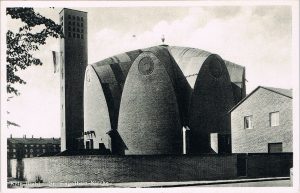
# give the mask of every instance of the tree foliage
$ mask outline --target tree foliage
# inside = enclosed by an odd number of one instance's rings
[[[24,25],[19,28],[17,32],[15,32],[8,30],[6,35],[7,51],[7,92],[12,94],[19,95],[18,90],[12,85],[16,83],[23,84],[27,82],[17,75],[16,74],[19,70],[23,70],[32,65],[43,65],[42,61],[32,55],[35,51],[39,50],[39,46],[46,44],[46,39],[49,37],[58,38],[63,37],[62,27],[54,22],[54,21],[39,14],[35,12],[33,8],[6,8],[6,15],[9,15],[13,19],[20,19]],[[40,27],[41,26],[41,30],[36,32],[36,27]]]

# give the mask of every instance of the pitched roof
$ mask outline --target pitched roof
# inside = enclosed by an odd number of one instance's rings
[[[60,139],[58,138],[7,138],[8,142],[16,144],[60,144]]]
[[[292,95],[292,89],[287,89],[279,88],[269,87],[259,86],[255,89],[244,98],[238,103],[228,111],[228,113],[232,112],[235,109],[246,100],[253,94],[258,90],[261,88],[265,89],[272,92],[279,94],[292,99],[293,98]]]
[[[274,92],[288,97],[293,98],[292,95],[292,89],[284,89],[280,88],[268,87],[261,86],[261,87]]]

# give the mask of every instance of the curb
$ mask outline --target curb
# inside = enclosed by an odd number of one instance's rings
[[[189,183],[175,184],[154,185],[136,186],[127,186],[127,187],[131,188],[135,187],[133,188],[160,188],[177,187],[194,186],[205,185],[222,184],[239,183],[256,182],[263,181],[267,181],[286,180],[290,180],[290,177],[277,177],[273,178],[256,178],[248,179],[230,180],[226,180],[208,181],[201,181]],[[118,184],[115,184],[115,187],[125,187],[123,186],[118,186]]]

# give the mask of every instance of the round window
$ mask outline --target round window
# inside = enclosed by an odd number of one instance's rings
[[[218,59],[215,59],[211,61],[209,65],[209,68],[210,74],[216,78],[219,78],[222,74],[222,65]]]
[[[145,57],[141,59],[138,65],[138,69],[140,73],[144,75],[148,75],[151,74],[154,68],[154,64],[151,58],[149,57]]]

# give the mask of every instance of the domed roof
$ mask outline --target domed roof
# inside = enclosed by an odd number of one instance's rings
[[[183,47],[173,46],[168,46],[168,49],[175,60],[180,67],[184,74],[187,75],[199,72],[204,62],[207,58],[209,56],[214,53],[212,53],[196,48]],[[241,66],[229,61],[224,60],[226,66],[230,77],[231,82],[236,83],[242,83],[244,80],[245,67]],[[192,77],[188,79],[190,83],[192,88],[194,87],[194,84],[196,80],[196,77]]]
[[[217,100],[217,95],[224,93],[228,93],[228,100],[231,100],[233,94],[234,101],[239,101],[242,95],[242,91],[245,90],[244,78],[245,68],[235,64],[224,60],[217,55],[206,51],[194,48],[181,47],[161,45],[122,53],[89,65],[87,71],[92,69],[98,78],[97,83],[101,85],[101,91],[106,102],[110,121],[111,128],[104,128],[99,125],[102,134],[109,129],[117,132],[121,128],[119,138],[125,136],[122,147],[127,148],[136,148],[130,154],[136,154],[151,153],[175,153],[180,151],[181,130],[182,126],[190,126],[191,119],[196,128],[199,125],[195,116],[191,115],[190,111],[200,114],[205,113],[201,103],[197,104],[197,99],[202,97],[212,98],[211,96]],[[143,141],[142,137],[151,144],[149,147],[141,145],[141,149],[135,142],[130,141],[131,134],[140,140],[139,144]],[[222,88],[212,95],[207,87],[214,86],[217,79]],[[190,77],[188,83],[187,76],[192,73],[198,75],[192,77],[196,83],[191,84]],[[153,137],[158,137],[158,139],[164,141],[160,146],[158,141],[152,144]],[[88,89],[90,100],[93,94],[92,90],[97,88],[96,83],[93,88]],[[224,99],[225,104],[233,105]],[[222,114],[227,109],[227,105],[222,111]],[[212,100],[208,105],[215,104]],[[133,133],[138,129],[139,134]],[[204,87],[207,91],[200,91]],[[221,80],[226,80],[223,85]],[[193,91],[194,84],[196,90]],[[138,128],[134,127],[136,123]],[[169,146],[175,146],[170,149]],[[163,137],[166,137],[165,142]]]

